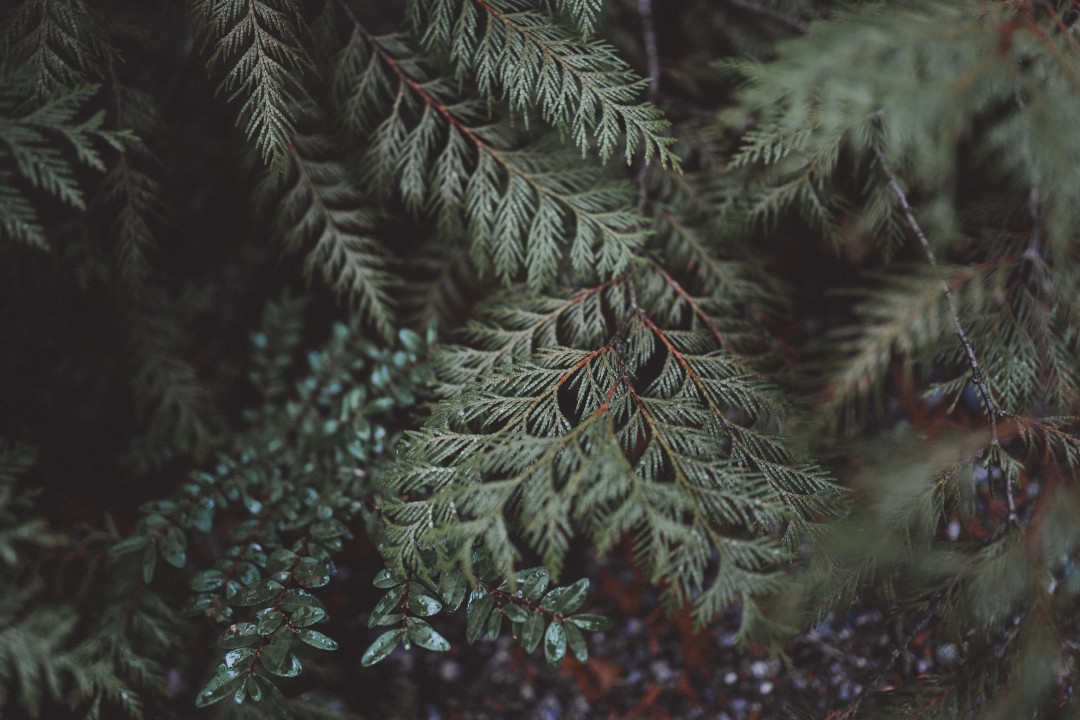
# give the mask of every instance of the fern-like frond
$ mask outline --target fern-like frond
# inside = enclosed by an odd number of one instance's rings
[[[154,227],[164,216],[166,208],[160,181],[161,161],[145,141],[160,129],[159,110],[151,95],[119,83],[115,73],[115,64],[110,60],[108,65],[110,85],[117,126],[130,131],[123,141],[123,152],[99,185],[94,203],[108,224],[108,235],[122,274],[129,283],[138,287],[150,270],[149,254],[156,245]]]
[[[131,360],[131,383],[137,412],[146,425],[146,438],[151,447],[163,445],[202,457],[210,447],[211,432],[204,418],[209,395],[193,366],[182,356],[188,343],[171,302],[159,294],[143,293],[143,312],[130,319],[129,349]]]
[[[70,154],[74,154],[77,163],[102,172],[106,170],[99,146],[102,142],[119,150],[125,134],[101,130],[105,113],[99,112],[81,122],[78,118],[83,107],[97,91],[98,86],[86,85],[52,94],[44,104],[26,110],[27,77],[21,74],[0,75],[0,181],[0,201],[8,210],[0,220],[0,226],[10,238],[43,248],[47,247],[43,229],[32,205],[24,198],[15,181],[18,177],[38,189],[77,209],[85,209],[86,205]]]
[[[452,383],[423,430],[412,435],[406,451],[386,481],[395,492],[421,495],[413,501],[387,506],[389,544],[383,548],[393,566],[413,570],[425,567],[420,549],[439,552],[441,564],[471,568],[471,552],[480,548],[502,573],[511,573],[516,555],[511,537],[522,537],[555,573],[561,567],[571,536],[582,530],[602,553],[611,549],[626,534],[633,538],[636,557],[650,579],[665,585],[664,602],[670,611],[692,597],[697,621],[704,624],[741,594],[751,595],[774,587],[774,571],[785,552],[768,535],[784,524],[793,543],[817,516],[837,512],[837,488],[816,468],[799,465],[780,441],[764,431],[785,412],[753,370],[725,351],[715,322],[652,262],[641,260],[639,267],[602,285],[562,298],[527,298],[511,306],[503,298],[489,325],[474,325],[469,332],[479,348],[451,348],[439,363],[440,374]],[[744,531],[765,535],[746,540]]]
[[[1075,157],[1080,159],[1080,138],[1068,129],[1080,108],[1075,89],[1080,79],[1080,58],[1069,33],[1044,32],[1018,9],[1007,5],[917,3],[845,14],[786,45],[782,62],[765,64],[727,63],[748,79],[739,116],[752,113],[758,121],[733,161],[736,166],[753,162],[767,168],[752,215],[759,220],[770,220],[790,208],[799,210],[813,226],[838,236],[830,216],[843,208],[842,197],[860,196],[866,227],[885,247],[897,243],[897,197],[874,182],[854,192],[843,188],[833,172],[841,160],[870,171],[876,142],[890,165],[935,209],[923,217],[933,247],[941,248],[960,237],[952,201],[963,143],[974,132],[985,143],[977,158],[988,178],[1008,174],[1024,183],[1053,189],[1045,199],[1045,213],[1055,219],[1045,228],[1055,255],[1063,254],[1079,226]],[[1003,47],[998,29],[1013,24],[1018,28]]]
[[[481,124],[485,104],[475,99],[455,100],[455,82],[445,78],[429,78],[425,64],[396,38],[374,38],[358,22],[339,63],[335,87],[348,124],[360,132],[375,126],[365,162],[368,182],[384,190],[397,186],[407,206],[414,210],[427,209],[435,213],[448,233],[467,227],[476,264],[509,282],[524,268],[530,285],[546,287],[567,255],[574,270],[582,274],[608,276],[623,271],[634,248],[645,240],[640,217],[630,206],[634,191],[628,183],[606,182],[600,169],[588,167],[557,146],[513,149],[515,133],[504,124]]]
[[[641,144],[646,162],[655,154],[663,166],[677,167],[679,161],[669,147],[676,141],[665,133],[669,124],[654,104],[637,101],[649,81],[637,77],[612,46],[600,40],[586,39],[551,15],[544,3],[528,0],[417,0],[409,17],[426,47],[447,52],[457,67],[458,78],[472,78],[483,95],[507,100],[512,110],[526,118],[536,107],[546,122],[569,136],[584,154],[595,140],[604,161],[611,157],[622,139],[627,164]],[[559,2],[561,9],[572,9],[579,29],[591,28],[590,1]]]
[[[55,93],[73,89],[99,78],[101,61],[115,52],[104,40],[101,24],[94,10],[83,0],[24,0],[6,17],[0,40],[0,53],[9,68],[21,67],[27,70],[31,87],[30,102],[35,105],[46,104]]]
[[[280,170],[287,160],[287,148],[295,128],[294,104],[303,94],[297,74],[312,66],[302,42],[303,9],[295,0],[193,0],[192,13],[196,23],[205,23],[207,42],[214,46],[209,62],[211,66],[219,60],[230,66],[220,88],[229,94],[230,101],[241,96],[244,100],[237,123],[244,122],[247,139],[254,137],[263,161],[275,170]]]
[[[335,293],[352,301],[364,317],[371,321],[385,337],[393,337],[393,305],[386,291],[397,282],[397,277],[387,270],[388,254],[370,234],[374,227],[374,213],[365,203],[343,164],[332,159],[333,140],[324,136],[295,135],[288,148],[288,163],[283,173],[267,175],[259,192],[266,195],[276,206],[278,232],[287,248],[293,252],[308,247],[304,270],[308,276],[321,275]]]

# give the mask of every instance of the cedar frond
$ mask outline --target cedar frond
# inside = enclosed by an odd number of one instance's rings
[[[366,204],[342,164],[331,159],[333,142],[329,137],[310,135],[294,135],[288,147],[288,164],[281,174],[268,173],[258,193],[268,196],[265,201],[277,205],[276,220],[279,235],[287,248],[294,252],[310,245],[304,267],[308,276],[321,275],[335,293],[352,301],[362,315],[373,323],[385,337],[394,336],[392,302],[386,291],[399,281],[387,268],[389,259],[385,250],[370,234],[374,228],[374,213]]]
[[[638,77],[609,43],[583,37],[591,28],[591,0],[560,1],[560,9],[572,9],[580,32],[574,32],[549,14],[543,3],[530,0],[417,0],[409,17],[426,47],[446,52],[456,66],[457,78],[471,77],[482,95],[506,100],[512,110],[527,119],[535,107],[547,123],[570,136],[584,155],[595,141],[604,160],[610,159],[622,137],[626,162],[630,164],[640,143],[646,164],[655,153],[662,166],[677,168],[679,160],[669,147],[676,141],[664,133],[670,124],[651,102],[636,102],[649,81]]]
[[[628,183],[604,182],[604,174],[554,147],[513,149],[515,134],[506,124],[481,125],[484,104],[477,99],[455,100],[455,83],[447,78],[430,78],[425,63],[396,38],[374,38],[356,22],[354,32],[337,65],[336,93],[348,126],[363,133],[374,127],[365,162],[369,184],[384,190],[396,185],[409,209],[434,211],[447,233],[468,227],[474,259],[482,271],[494,266],[495,273],[508,283],[524,268],[531,285],[544,288],[554,276],[565,253],[574,269],[584,276],[617,274],[626,266],[632,250],[644,240],[640,217],[629,206],[634,192]]]
[[[279,172],[287,160],[287,147],[295,128],[294,103],[304,95],[297,74],[312,66],[301,40],[303,21],[302,7],[293,0],[192,0],[192,16],[196,23],[205,23],[207,42],[214,47],[209,62],[210,66],[220,60],[230,66],[219,89],[229,93],[229,100],[244,97],[237,123],[245,122],[245,134],[249,140],[254,137],[263,162]]]
[[[105,41],[99,21],[93,9],[83,0],[24,0],[6,17],[0,41],[0,54],[10,68],[22,67],[28,72],[31,91],[28,101],[34,105],[46,104],[55,93],[74,89],[100,77],[100,66],[114,51]]]
[[[781,419],[785,409],[742,361],[725,352],[714,325],[682,330],[699,310],[675,292],[666,274],[645,263],[621,277],[563,298],[503,299],[491,312],[495,322],[470,327],[477,348],[451,348],[439,358],[438,373],[450,382],[430,421],[415,434],[386,482],[396,493],[425,493],[427,498],[388,507],[388,561],[403,570],[423,567],[422,548],[439,553],[441,564],[470,568],[473,549],[482,549],[500,573],[511,573],[516,554],[510,536],[522,537],[557,574],[572,537],[579,528],[602,553],[611,549],[625,534],[634,538],[635,555],[649,579],[665,585],[664,604],[671,612],[693,597],[696,621],[706,623],[741,594],[752,595],[775,587],[775,571],[785,554],[770,533],[785,524],[788,542],[797,542],[817,516],[837,512],[838,490],[819,469],[798,464],[780,441],[763,430]],[[737,527],[765,536],[746,541]],[[720,572],[708,569],[718,553]],[[652,316],[664,317],[664,330]]]

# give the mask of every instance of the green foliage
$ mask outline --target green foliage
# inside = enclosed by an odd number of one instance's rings
[[[908,428],[898,424],[882,440],[845,443],[867,458],[868,468],[854,480],[864,501],[850,518],[834,524],[793,594],[805,620],[845,611],[854,600],[878,592],[895,599],[896,612],[959,651],[956,673],[931,676],[848,707],[840,717],[1050,717],[1072,675],[1070,638],[1075,624],[1078,447],[1077,425],[1076,246],[1075,184],[1069,179],[1076,155],[1076,40],[1056,9],[919,3],[862,11],[825,23],[782,46],[777,63],[736,66],[747,79],[743,109],[757,114],[760,126],[748,133],[732,164],[749,171],[748,192],[736,207],[745,224],[773,221],[795,208],[814,230],[848,248],[874,244],[883,257],[913,254],[928,266],[888,265],[866,278],[857,324],[838,329],[818,347],[827,360],[821,420],[850,434],[885,415],[888,393],[951,414],[964,405],[977,419],[946,432],[926,422],[918,431],[933,439],[929,453],[917,448]],[[958,264],[938,266],[938,254]]]
[[[387,290],[397,278],[385,269],[388,263],[387,253],[370,234],[375,224],[375,219],[349,176],[344,165],[331,159],[333,140],[327,137],[295,135],[288,148],[289,159],[285,172],[278,174],[269,173],[264,181],[265,205],[276,207],[278,231],[287,248],[294,251],[312,243],[304,267],[308,276],[320,272],[329,286],[339,295],[354,301],[360,313],[369,318],[384,336],[393,337],[393,315]]]
[[[555,668],[569,655],[588,659],[586,635],[615,625],[586,607],[591,577],[555,585],[585,547],[599,556],[626,547],[670,614],[688,606],[699,629],[739,605],[738,640],[782,649],[785,636],[866,601],[956,650],[955,672],[892,681],[892,666],[830,717],[1071,717],[1079,604],[1080,228],[1080,35],[1069,3],[915,2],[811,8],[799,2],[601,3],[597,0],[415,0],[378,4],[284,0],[194,0],[185,23],[163,2],[23,0],[4,21],[0,83],[0,237],[5,279],[0,326],[32,327],[56,362],[20,358],[19,339],[3,342],[3,434],[46,447],[37,466],[22,444],[0,444],[0,708],[51,718],[62,704],[87,717],[150,716],[174,669],[194,687],[181,701],[237,717],[334,717],[339,707],[278,678],[329,685],[332,652],[351,641],[326,622],[362,610],[326,593],[347,543],[362,532],[383,555],[369,641],[359,665],[373,666],[402,646],[449,652],[457,621],[468,644],[504,633]],[[71,519],[60,497],[71,484],[116,475],[105,505],[57,528],[34,512]],[[222,101],[191,75],[193,32]],[[198,629],[216,625],[211,671]],[[138,496],[142,514],[126,534],[127,517],[125,498]],[[106,449],[78,447],[71,435],[110,439]],[[97,423],[103,397],[126,410]],[[330,290],[287,291],[318,275]],[[222,130],[241,123],[252,148]],[[71,341],[86,321],[93,343]],[[271,238],[287,251],[275,270]]]
[[[292,0],[192,0],[191,7],[193,20],[205,26],[206,42],[212,49],[209,62],[212,67],[219,60],[230,66],[219,88],[229,94],[229,100],[244,98],[238,122],[245,122],[245,133],[248,139],[254,138],[263,161],[279,171],[284,165],[291,136],[295,130],[295,115],[291,106],[299,98],[296,73],[311,66],[307,52],[301,43],[301,32],[304,24],[301,6]]]
[[[384,660],[401,642],[407,650],[412,643],[429,650],[446,652],[451,645],[422,618],[441,612],[452,613],[460,607],[468,594],[466,609],[468,642],[473,643],[486,635],[493,640],[497,639],[506,620],[510,620],[513,638],[530,654],[544,641],[544,658],[552,668],[557,668],[569,650],[583,663],[588,657],[588,649],[580,630],[595,631],[610,630],[613,624],[607,617],[583,613],[573,614],[584,602],[589,583],[586,577],[569,586],[547,589],[551,577],[544,567],[529,568],[516,573],[515,579],[495,583],[503,576],[482,555],[476,554],[473,559],[478,577],[474,578],[473,589],[468,593],[468,581],[460,569],[444,572],[435,584],[433,575],[409,573],[401,577],[388,568],[374,579],[375,586],[390,589],[371,613],[369,627],[401,624],[400,628],[384,632],[364,653],[361,664],[369,666]]]
[[[28,101],[36,106],[46,104],[55,93],[75,89],[100,76],[100,63],[112,53],[102,34],[100,24],[95,17],[95,11],[83,0],[24,0],[6,17],[0,47],[0,53],[10,67],[22,65],[29,71],[31,95]]]
[[[62,551],[75,551],[73,539],[54,533],[42,520],[23,517],[32,506],[33,493],[17,490],[17,481],[31,466],[35,454],[27,448],[0,441],[0,623],[0,708],[16,700],[31,717],[41,717],[47,701],[62,702],[93,720],[100,717],[106,704],[118,705],[128,717],[143,718],[143,706],[135,687],[165,691],[160,664],[144,653],[177,649],[173,612],[154,592],[132,596],[133,587],[113,567],[90,567],[83,569],[87,580],[97,579],[105,590],[106,598],[87,598],[84,592],[53,591],[37,573]],[[90,536],[79,542],[87,548],[109,538]],[[76,629],[82,622],[91,626],[80,642]]]
[[[748,133],[734,165],[757,163],[770,168],[746,210],[750,220],[773,220],[793,206],[816,228],[835,237],[838,231],[831,209],[848,199],[838,184],[840,164],[848,161],[864,168],[875,165],[874,142],[880,146],[889,165],[904,171],[904,178],[923,198],[920,220],[927,225],[935,251],[961,240],[964,219],[951,200],[962,177],[956,157],[972,139],[978,144],[973,160],[979,167],[971,177],[1029,187],[1033,183],[1051,192],[1040,200],[1049,247],[1057,261],[1064,261],[1077,226],[1074,169],[1080,150],[1069,128],[1077,113],[1075,39],[1048,20],[1047,29],[1016,20],[1023,14],[1003,4],[918,3],[894,9],[877,8],[816,25],[807,36],[784,44],[784,62],[758,65],[727,64],[748,78],[743,107],[759,114],[759,126]],[[900,203],[885,182],[866,182],[858,195],[860,229],[888,246],[902,241]],[[1005,38],[1000,27],[1009,22],[1021,23]]]
[[[423,430],[412,435],[406,453],[385,481],[394,491],[416,495],[416,500],[387,506],[389,548],[385,550],[395,572],[425,572],[424,551],[436,553],[438,569],[459,566],[472,576],[471,554],[480,547],[503,576],[512,573],[517,551],[509,539],[522,536],[557,576],[575,528],[580,526],[600,553],[612,549],[625,534],[633,535],[635,554],[650,580],[665,586],[664,603],[672,611],[693,597],[698,624],[705,624],[734,600],[774,588],[783,551],[767,534],[783,524],[787,546],[796,548],[817,516],[839,512],[838,489],[814,466],[797,463],[781,441],[766,432],[782,421],[786,408],[747,364],[726,350],[722,322],[709,298],[693,298],[653,260],[641,259],[633,270],[611,281],[559,298],[537,297],[503,298],[468,332],[478,347],[447,347],[435,360],[447,399],[437,407]],[[716,555],[723,570],[710,579],[709,566]]]
[[[645,163],[655,154],[663,166],[677,166],[679,160],[668,148],[675,140],[662,134],[669,124],[651,103],[633,103],[649,82],[636,75],[608,43],[583,38],[548,13],[543,3],[527,0],[416,0],[408,11],[416,33],[427,47],[449,54],[458,78],[469,77],[483,96],[505,99],[512,110],[526,117],[537,109],[545,121],[569,136],[584,154],[595,139],[605,161],[615,152],[620,136],[624,137],[626,162],[630,164],[640,141],[643,146]],[[576,2],[573,11],[578,27],[588,35],[592,2]]]
[[[284,381],[299,339],[297,315],[303,304],[288,298],[266,310],[261,330],[253,335],[253,382],[263,393],[263,402],[245,414],[251,429],[236,436],[228,449],[218,454],[215,473],[196,472],[174,498],[147,503],[135,533],[112,548],[113,555],[139,554],[143,583],[150,584],[158,571],[158,558],[179,569],[188,566],[189,532],[210,532],[222,511],[238,505],[251,517],[229,529],[229,545],[215,565],[191,575],[189,586],[196,594],[189,607],[190,614],[205,615],[228,627],[216,645],[228,651],[214,676],[196,698],[200,707],[234,696],[239,704],[247,695],[285,717],[290,712],[270,676],[293,677],[301,672],[301,662],[291,650],[297,640],[323,650],[336,650],[336,642],[307,626],[326,620],[326,607],[311,590],[325,586],[336,572],[331,556],[351,534],[347,523],[358,518],[371,527],[376,518],[367,503],[383,495],[368,475],[395,442],[385,428],[396,409],[411,407],[425,390],[424,340],[411,331],[401,330],[398,349],[382,349],[359,337],[358,327],[336,324],[326,348],[308,355],[309,374],[293,384]]]
[[[482,270],[494,266],[495,273],[507,283],[525,269],[530,284],[543,288],[552,280],[566,255],[577,273],[617,274],[626,266],[633,248],[643,241],[639,216],[631,209],[632,190],[627,183],[605,182],[601,170],[585,166],[566,149],[541,145],[520,149],[517,134],[507,123],[483,123],[485,103],[474,97],[452,100],[458,82],[426,72],[426,63],[397,38],[375,38],[357,23],[335,66],[334,89],[348,128],[370,137],[365,159],[367,184],[385,193],[396,185],[406,206],[413,211],[428,210],[436,214],[443,231],[453,235],[466,229],[471,239],[471,255]]]
[[[106,168],[95,141],[106,142],[119,150],[121,135],[103,129],[104,112],[79,120],[83,107],[99,89],[93,85],[82,85],[70,90],[57,91],[39,106],[27,109],[25,103],[30,87],[26,76],[10,72],[0,76],[0,228],[6,237],[42,248],[49,247],[37,212],[18,181],[22,181],[76,209],[85,209],[86,204],[74,170],[78,164],[103,172]],[[74,152],[75,163],[66,152]]]

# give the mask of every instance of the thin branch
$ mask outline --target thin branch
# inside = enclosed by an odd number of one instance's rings
[[[652,11],[652,0],[639,0],[639,11],[641,15],[643,40],[647,58],[647,66],[649,81],[647,92],[648,99],[655,104],[658,98],[660,77],[660,66],[658,49]]]
[[[902,654],[906,655],[907,649],[917,636],[923,632],[931,620],[939,611],[942,605],[948,598],[952,588],[936,596],[913,629],[907,636],[898,638],[898,645],[868,684],[857,695],[848,707],[842,711],[836,711],[828,716],[828,720],[850,720],[855,716],[870,693],[878,690],[884,683],[886,678]]]
[[[733,348],[716,326],[712,319],[704,311],[696,300],[658,263],[653,258],[648,258],[651,265],[662,277],[669,286],[688,303],[693,311],[709,329],[713,335],[721,344],[723,348],[737,357]]]
[[[659,95],[660,66],[658,49],[652,11],[651,0],[639,0],[639,10],[642,22],[643,43],[646,51],[649,82],[647,89],[647,99],[656,105]],[[648,162],[643,162],[637,176],[638,194],[637,208],[638,212],[643,212],[647,202],[648,190],[647,178],[648,174]]]
[[[403,83],[409,87],[430,107],[443,116],[445,120],[456,128],[471,141],[478,148],[489,149],[488,145],[482,140],[467,126],[450,112],[446,106],[436,101],[424,88],[420,83],[413,79],[403,70],[395,59],[391,57],[371,33],[362,25],[345,0],[338,0],[340,6],[353,24],[355,29],[367,42],[372,49],[387,65],[399,79]]]
[[[997,406],[986,383],[973,346],[961,323],[957,305],[948,282],[942,280],[942,291],[948,305],[955,333],[963,345],[973,380],[984,399],[991,432],[991,442],[993,446],[1000,446],[997,424],[998,417],[1005,417],[1010,415]],[[937,262],[926,235],[917,221],[907,197],[897,178],[876,141],[872,141],[871,145],[891,188],[898,198],[908,224],[916,235],[930,264],[936,267]],[[1018,519],[1010,481],[1006,479],[1006,496],[1008,503],[1010,524],[1017,525]]]

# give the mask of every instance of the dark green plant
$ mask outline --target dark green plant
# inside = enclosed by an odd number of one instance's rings
[[[832,717],[1071,717],[1075,664],[1080,445],[1080,275],[1076,266],[1080,177],[1080,44],[1071,3],[920,2],[844,6],[741,0],[620,3],[595,0],[417,0],[377,4],[338,0],[192,0],[184,10],[168,2],[22,0],[6,11],[0,51],[0,323],[3,337],[0,435],[20,442],[0,444],[0,707],[50,717],[59,703],[92,717],[149,715],[178,672],[200,688],[185,703],[286,717],[331,711],[312,694],[286,699],[305,665],[304,682],[329,683],[318,652],[338,649],[326,606],[338,551],[371,541],[385,562],[366,624],[380,633],[359,659],[368,668],[402,646],[449,651],[455,615],[469,644],[504,632],[556,668],[568,655],[588,659],[587,633],[616,627],[587,604],[590,577],[559,583],[583,548],[602,557],[624,544],[670,615],[687,608],[699,630],[738,605],[737,639],[781,649],[794,633],[872,601],[905,625],[916,634],[956,646],[956,672],[891,683],[892,664]],[[74,523],[63,501],[84,464],[104,500]],[[212,671],[187,667],[211,618],[217,624]],[[35,506],[63,521],[35,520]]]

